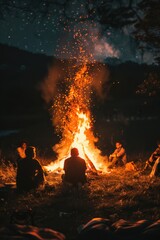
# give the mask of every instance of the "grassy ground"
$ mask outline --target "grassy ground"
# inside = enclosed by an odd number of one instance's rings
[[[158,220],[160,215],[160,207],[159,209],[160,195],[159,189],[160,183],[160,179],[150,179],[148,174],[139,174],[139,172],[127,172],[122,168],[118,168],[109,173],[96,175],[88,174],[88,183],[83,188],[78,191],[64,187],[61,182],[61,175],[57,173],[51,173],[46,176],[46,178],[50,184],[44,191],[31,192],[23,195],[17,195],[15,188],[5,187],[1,186],[0,191],[0,220],[1,226],[9,223],[13,210],[23,210],[32,209],[34,216],[34,225],[41,227],[48,227],[61,232],[65,235],[68,240],[75,240],[78,234],[77,230],[80,225],[85,223],[95,217],[100,217],[109,219],[113,222],[122,218],[126,220],[136,221],[141,219]],[[1,184],[2,183],[15,181],[15,170],[12,164],[6,166],[2,160],[0,171]],[[139,163],[138,169],[142,167],[143,163]]]

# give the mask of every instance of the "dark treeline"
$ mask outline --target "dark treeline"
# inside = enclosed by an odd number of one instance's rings
[[[103,89],[103,98],[99,98],[96,93],[93,96],[91,110],[95,119],[95,127],[101,140],[100,142],[106,150],[107,138],[110,144],[114,144],[117,136],[121,136],[131,145],[136,142],[137,148],[142,144],[145,150],[151,144],[153,147],[160,133],[160,129],[157,124],[160,117],[159,110],[160,98],[159,96],[160,88],[157,82],[160,77],[160,68],[156,65],[139,64],[134,62],[121,62],[116,59],[114,65],[114,58],[110,63],[110,59],[106,59],[105,63],[97,63],[107,68],[109,72],[109,78],[104,82]],[[72,61],[66,60],[61,61],[51,56],[47,56],[40,54],[35,54],[6,45],[0,44],[0,85],[1,119],[1,129],[24,127],[29,124],[36,123],[42,121],[50,121],[49,108],[42,97],[42,93],[39,87],[47,76],[49,69],[56,64],[60,67],[61,71],[60,79],[64,88],[64,81],[69,71],[68,68],[72,65]],[[148,138],[151,140],[144,144],[144,139]]]

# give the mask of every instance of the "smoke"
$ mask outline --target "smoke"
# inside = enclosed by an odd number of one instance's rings
[[[58,48],[56,50],[56,57],[59,59],[66,59],[68,62],[71,58],[73,61],[69,71],[70,71],[69,75],[73,75],[76,67],[85,64],[90,64],[91,66],[89,71],[93,79],[90,84],[92,88],[96,93],[99,97],[104,98],[105,96],[103,89],[104,84],[108,81],[109,75],[109,71],[106,65],[102,64],[107,57],[118,57],[119,51],[117,50],[106,41],[108,40],[104,37],[101,37],[101,26],[90,21],[83,23],[78,23],[72,26],[65,27],[63,37],[62,35],[58,44]],[[67,67],[63,66],[63,62],[61,62],[61,66],[53,65],[49,70],[48,76],[45,80],[41,86],[42,92],[43,97],[48,104],[53,98],[58,92],[57,86],[62,77],[62,69]],[[65,74],[64,78],[69,78]],[[67,82],[67,79],[64,81]]]
[[[56,50],[56,54],[55,54],[57,58],[66,59],[70,58],[80,62],[84,61],[84,57],[88,61],[93,62],[98,61],[103,62],[106,58],[111,57],[119,57],[119,53],[120,54],[118,50],[114,48],[114,46],[109,43],[109,39],[107,39],[107,37],[102,36],[101,31],[102,33],[101,25],[97,23],[90,21],[84,21],[86,22],[81,22],[76,24],[70,25],[64,28],[64,32],[63,33],[59,38],[58,44],[58,48]]]
[[[46,103],[48,104],[53,101],[54,96],[57,94],[57,84],[60,80],[60,76],[61,76],[59,67],[56,65],[54,65],[50,67],[47,78],[43,81],[39,87],[42,93],[42,96]]]
[[[97,95],[100,99],[102,99],[106,98],[109,90],[109,85],[108,87],[107,82],[109,82],[109,70],[106,65],[103,64],[99,64],[98,66],[92,74],[93,78],[92,82],[92,86]],[[106,86],[105,88],[103,87]]]
[[[53,104],[54,112],[54,117],[53,124],[57,126],[59,119],[61,122],[61,117],[58,117],[64,114],[65,110],[63,109],[68,109],[68,103],[64,102],[68,99],[63,96],[67,96],[71,88],[72,84],[76,85],[78,90],[78,86],[80,83],[83,90],[85,85],[84,81],[88,81],[87,86],[87,92],[86,102],[87,104],[91,102],[91,97],[95,92],[99,98],[103,98],[106,96],[107,90],[106,88],[104,89],[109,78],[109,71],[107,67],[103,62],[104,59],[108,57],[118,57],[119,52],[115,49],[108,43],[106,38],[102,38],[100,33],[101,29],[99,25],[92,22],[85,22],[76,24],[69,28],[65,28],[63,37],[59,43],[57,50],[57,58],[63,58],[59,65],[54,63],[49,70],[48,76],[41,85],[42,95],[47,104],[49,103]],[[78,79],[77,75],[81,72],[80,69],[86,66],[85,71]],[[59,112],[57,116],[55,108]],[[76,83],[75,78],[77,78],[78,84]],[[84,93],[80,94],[84,97]],[[68,60],[64,60],[65,57]],[[60,84],[61,81],[64,84]],[[61,114],[59,113],[61,108]]]
[[[119,55],[119,51],[114,49],[109,43],[108,44],[105,38],[98,40],[98,38],[96,44],[95,42],[94,50],[94,54],[93,54],[95,58],[96,59],[100,61],[102,61],[106,59],[108,57],[118,57]]]
[[[92,22],[86,22],[77,24],[66,30],[68,30],[59,43],[57,51],[57,58],[63,58],[60,65],[51,67],[48,75],[41,87],[43,93],[43,97],[47,103],[52,103],[52,121],[56,132],[61,138],[60,142],[53,147],[53,149],[58,155],[59,160],[66,156],[73,143],[74,144],[78,144],[78,148],[82,149],[88,157],[93,151],[96,159],[102,159],[101,152],[94,144],[99,140],[94,137],[92,126],[93,118],[90,112],[92,101],[95,96],[95,92],[101,98],[105,96],[103,86],[108,80],[109,72],[105,64],[101,62],[97,62],[97,58],[102,60],[108,57],[117,57],[118,53],[110,44],[106,42],[106,39],[100,37],[100,30],[96,24]],[[63,59],[67,57],[67,61]],[[94,159],[94,155],[90,157]]]
[[[109,43],[109,39],[107,39],[107,37],[102,36],[101,31],[102,33],[101,25],[93,23],[88,23],[86,27],[86,28],[88,32],[87,37],[84,41],[84,45],[86,46],[87,51],[86,51],[89,58],[93,57],[92,58],[92,61],[97,61],[104,62],[105,59],[109,57],[114,57],[118,58],[120,53],[119,50],[115,49],[114,46]]]

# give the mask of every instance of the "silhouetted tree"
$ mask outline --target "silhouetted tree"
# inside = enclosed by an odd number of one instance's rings
[[[146,0],[142,0],[138,5],[138,8],[141,9],[141,19],[135,25],[135,30],[134,35],[136,39],[140,42],[140,45],[141,49],[148,47],[152,48],[152,52],[154,49],[154,53],[158,62],[160,62],[160,59],[158,54],[157,53],[157,52],[160,48],[160,1],[158,0],[154,0],[150,1]]]
[[[155,73],[150,73],[148,77],[139,85],[138,85],[136,93],[142,95],[144,95],[149,97],[158,96],[156,95],[160,94],[160,80],[157,74]]]
[[[18,0],[0,0],[1,9],[0,10],[0,17],[3,18],[8,14],[14,14],[17,16],[21,16],[21,14],[29,14],[29,18],[32,22],[37,17],[42,20],[47,17],[51,16],[54,18],[59,19],[59,23],[64,25],[66,27],[73,23],[87,21],[93,21],[101,24],[102,28],[101,35],[106,35],[106,30],[111,29],[120,29],[125,31],[125,28],[128,27],[131,33],[130,35],[138,41],[141,51],[142,51],[147,47],[158,49],[160,48],[160,4],[159,0],[154,0],[150,1],[146,0],[141,0],[137,1],[131,0],[122,1],[122,0],[117,1],[111,0],[81,0],[83,1],[75,0],[28,0],[24,1]],[[160,59],[156,56],[158,61]]]

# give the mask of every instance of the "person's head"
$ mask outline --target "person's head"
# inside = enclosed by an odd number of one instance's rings
[[[117,141],[115,145],[116,145],[116,148],[118,148],[122,147],[122,143]]]
[[[35,158],[36,156],[36,148],[32,146],[28,146],[25,151],[26,157],[31,158]]]
[[[27,148],[27,143],[25,142],[23,142],[21,146],[24,150],[25,149]]]
[[[71,151],[71,156],[75,157],[79,155],[79,152],[77,148],[72,148]]]
[[[22,148],[26,149],[27,147],[27,142],[23,140],[23,141],[20,142],[19,146]]]

